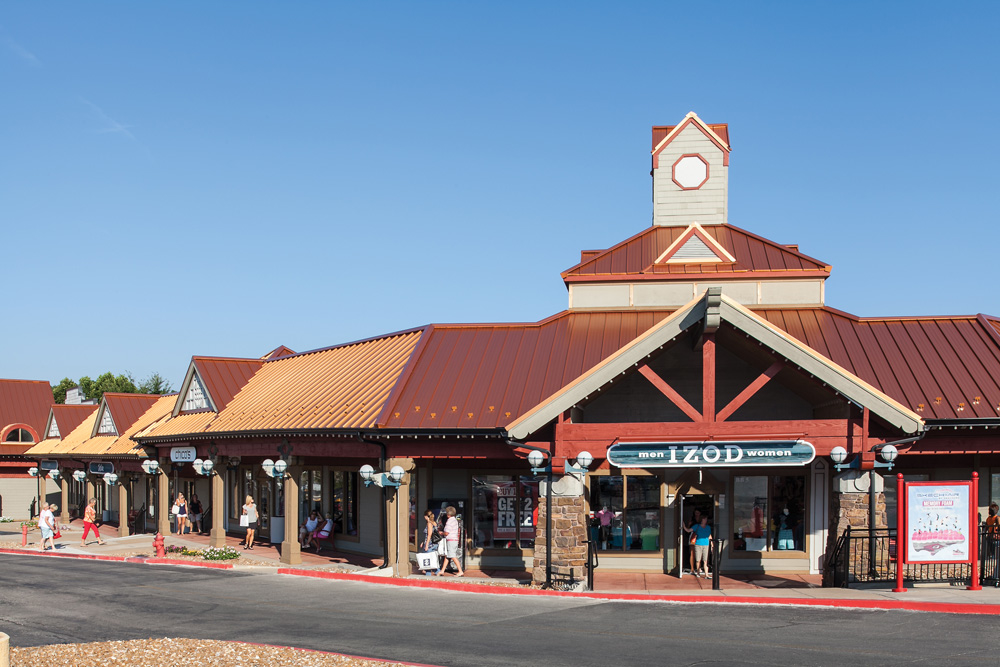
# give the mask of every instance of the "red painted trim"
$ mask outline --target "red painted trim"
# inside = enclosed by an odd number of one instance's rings
[[[645,377],[662,393],[691,419],[696,422],[703,421],[702,414],[691,406],[684,398],[665,381],[646,365],[642,365],[638,370]]]
[[[725,270],[707,273],[686,273],[681,271],[673,272],[613,274],[588,274],[568,276],[564,277],[564,283],[599,283],[651,281],[664,282],[674,281],[683,282],[728,282],[736,280],[745,280],[749,275],[754,280],[819,278],[824,279],[829,277],[829,271],[761,271],[731,268],[737,266],[727,260],[718,264],[725,266]],[[885,318],[855,318],[861,321],[885,321]],[[808,308],[808,306],[785,306],[789,307]],[[678,267],[685,264],[675,263]],[[707,264],[716,265],[715,261]]]
[[[671,168],[671,179],[681,190],[696,190],[701,188],[710,179],[710,166],[707,160],[699,154],[683,154],[673,164]],[[676,167],[680,161],[691,157],[700,159],[704,164],[706,171],[705,178],[696,186],[684,186],[676,179]]]
[[[703,417],[706,422],[716,422],[715,402],[716,380],[716,354],[714,334],[705,334],[703,344]]]
[[[723,143],[720,139],[711,132],[706,132],[705,128],[700,124],[695,122],[692,118],[687,118],[676,129],[672,137],[665,142],[652,152],[653,169],[659,168],[659,155],[674,139],[678,137],[689,124],[693,124],[700,132],[722,151],[723,155],[723,165],[729,166],[729,158],[730,148]]]
[[[784,367],[784,362],[779,360],[775,362],[719,412],[717,416],[717,421],[725,421],[748,400],[754,395]]]
[[[799,606],[885,610],[900,610],[987,615],[1000,615],[1000,605],[986,604],[916,602],[889,600],[856,600],[809,598],[775,598],[748,596],[688,595],[653,595],[634,593],[597,593],[593,592],[577,593],[466,583],[460,583],[453,579],[429,578],[425,579],[403,579],[333,572],[320,572],[290,568],[278,568],[278,574],[371,583],[379,583],[392,586],[442,589],[456,591],[507,595],[565,597],[605,600],[636,601],[659,601],[681,603],[747,604],[762,605]],[[809,594],[821,594],[819,589],[811,589]]]

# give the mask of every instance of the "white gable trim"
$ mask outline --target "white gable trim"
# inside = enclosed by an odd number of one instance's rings
[[[194,359],[192,359],[178,395],[175,405],[172,412],[172,416],[176,417],[180,412],[188,410],[200,410],[207,409],[217,413],[216,404],[204,383],[201,379],[196,367]],[[193,384],[195,381],[200,389],[206,405],[200,408],[186,408],[184,407]]]
[[[102,397],[101,403],[97,414],[92,432],[91,437],[95,437],[99,435],[119,435],[113,416],[108,408],[106,400]]]
[[[736,262],[735,258],[701,227],[699,223],[694,222],[655,260],[654,264],[671,263],[703,263],[715,261],[720,262]],[[709,249],[716,254],[716,258],[712,260],[696,259],[687,260],[683,259],[674,259],[673,254],[685,245],[692,239],[697,237],[706,243]],[[699,237],[698,232],[704,237]]]
[[[698,116],[693,110],[686,115],[684,119],[673,128],[657,145],[651,152],[655,155],[659,151],[673,140],[677,134],[685,128],[689,119],[705,131],[709,136],[713,137],[720,145],[725,147],[725,152],[731,150],[728,144],[705,123]]]
[[[43,439],[56,438],[61,438],[62,437],[55,419],[54,410],[50,409],[50,410]]]
[[[554,420],[561,414],[589,397],[661,349],[685,331],[703,321],[711,331],[724,321],[757,340],[793,365],[814,376],[857,405],[868,407],[872,413],[906,433],[916,433],[924,427],[920,416],[810,348],[797,341],[726,296],[722,296],[718,288],[712,288],[630,343],[567,386],[507,426],[509,437],[522,441]]]

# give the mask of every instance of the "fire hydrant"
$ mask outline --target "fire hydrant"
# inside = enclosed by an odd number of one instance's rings
[[[156,556],[161,558],[166,556],[164,538],[161,533],[158,532],[154,538],[153,543],[153,547],[155,548]]]
[[[28,526],[26,525],[22,525],[22,547],[26,546],[28,540],[27,536],[28,532]]]

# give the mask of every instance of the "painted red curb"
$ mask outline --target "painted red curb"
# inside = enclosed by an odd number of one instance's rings
[[[619,601],[648,601],[680,603],[750,604],[759,605],[806,606],[878,610],[893,610],[983,615],[1000,615],[1000,605],[993,604],[920,602],[901,600],[861,600],[826,598],[778,598],[747,596],[689,595],[655,595],[626,593],[564,592],[456,582],[413,579],[399,579],[357,574],[330,572],[319,572],[290,568],[278,568],[278,574],[383,584],[388,585],[504,595],[550,596]]]
[[[53,552],[49,551],[43,552],[36,550],[0,548],[0,553],[5,553],[19,555],[24,555],[39,556],[61,558],[68,558],[109,561],[123,562],[128,559],[122,556],[118,556],[91,554],[73,554]]]
[[[441,667],[439,666],[422,663],[418,663],[395,660],[396,659],[377,658],[313,649],[271,644],[241,641],[231,641],[228,643],[240,644],[273,648],[283,648],[297,651],[339,656],[342,657],[368,661],[393,663],[394,664],[400,664],[409,667]]]

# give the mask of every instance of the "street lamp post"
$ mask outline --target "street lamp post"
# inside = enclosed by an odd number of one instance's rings
[[[879,450],[880,455],[884,462],[872,461],[873,469],[868,471],[869,485],[869,516],[868,521],[869,543],[868,550],[869,568],[871,576],[877,576],[877,571],[875,555],[876,539],[875,533],[877,520],[877,505],[875,493],[875,469],[882,468],[891,470],[898,455],[898,449],[890,443],[885,445],[873,447],[872,450]],[[848,454],[843,446],[836,446],[829,452],[835,468],[839,472],[846,469],[860,469],[861,457],[856,457],[849,463],[844,463]],[[897,512],[901,511],[899,504],[903,500],[897,497]],[[897,544],[902,536],[897,535]]]
[[[552,589],[552,491],[553,473],[551,461],[546,466],[547,455],[545,451],[534,449],[528,453],[528,460],[532,474],[537,475],[544,472],[546,476],[546,575],[545,589]],[[585,474],[593,459],[592,455],[586,451],[581,451],[576,458],[576,466],[572,466],[567,462],[563,467],[568,474],[581,475]]]

